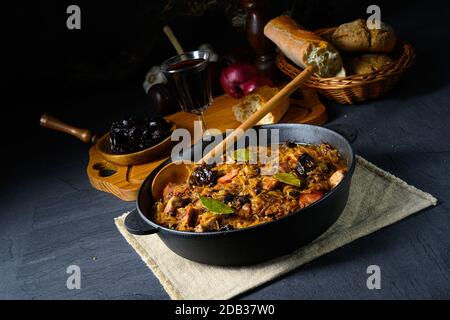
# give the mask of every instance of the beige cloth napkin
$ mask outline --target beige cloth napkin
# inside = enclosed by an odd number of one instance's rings
[[[318,257],[334,250],[350,242],[396,222],[414,213],[437,203],[437,199],[430,195],[407,184],[398,178],[382,170],[366,160],[358,156],[357,163],[351,186],[349,200],[343,213],[336,223],[326,232],[310,244],[298,249],[295,253],[253,266],[239,267],[223,267],[211,266],[193,262],[178,256],[168,249],[162,242],[157,235],[137,236],[129,234],[124,227],[125,214],[115,219],[116,224],[121,233],[157,277],[172,299],[228,299],[272,280]]]

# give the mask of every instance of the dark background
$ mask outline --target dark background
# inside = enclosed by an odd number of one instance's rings
[[[144,108],[150,108],[141,89],[144,76],[151,66],[158,64],[175,53],[162,31],[162,25],[170,24],[186,50],[195,49],[201,43],[211,43],[219,53],[225,54],[233,48],[246,45],[242,24],[232,26],[232,20],[243,13],[237,0],[155,1],[131,0],[118,2],[102,1],[65,1],[19,2],[5,12],[7,24],[5,32],[7,45],[2,48],[7,54],[6,67],[10,72],[7,78],[7,95],[13,93],[11,102],[4,106],[6,110],[21,118],[21,130],[36,129],[40,113],[47,111],[82,126],[91,127],[102,122],[101,114],[105,112],[126,112],[130,106],[140,105]],[[399,36],[407,39],[413,36],[418,52],[417,68],[423,68],[428,73],[422,75],[420,87],[432,87],[446,82],[448,78],[446,56],[449,7],[446,1],[375,1],[382,9],[382,19],[392,24]],[[270,15],[275,16],[289,10],[296,19],[309,29],[335,25],[361,17],[366,17],[365,10],[373,1],[282,0],[269,2]],[[106,101],[95,106],[77,103],[81,99],[94,96],[108,90],[120,91],[136,89],[135,98],[124,104],[107,105]],[[68,30],[66,26],[66,7],[71,4],[80,5],[82,14],[82,30]],[[421,28],[420,37],[415,34],[415,28]],[[408,17],[405,12],[413,14]]]
[[[3,143],[15,161],[27,159],[31,151],[33,155],[52,151],[55,147],[47,145],[48,134],[38,127],[39,117],[44,112],[52,113],[70,123],[99,132],[107,131],[111,122],[104,120],[106,114],[112,115],[112,120],[134,109],[138,112],[151,112],[152,108],[141,87],[147,70],[176,53],[162,31],[162,25],[170,25],[186,50],[195,49],[200,43],[211,43],[221,55],[235,48],[247,46],[242,22],[243,12],[237,0],[155,1],[132,0],[118,2],[96,1],[54,1],[9,3],[4,10],[6,25],[3,50],[7,57],[4,61],[6,73],[4,116],[0,129],[5,137]],[[376,1],[382,9],[382,19],[392,24],[400,37],[413,40],[417,49],[418,57],[414,72],[421,75],[413,83],[415,93],[435,88],[447,82],[449,77],[447,58],[449,19],[449,6],[446,1]],[[367,17],[365,10],[373,1],[282,0],[269,2],[270,17],[289,11],[298,21],[309,29],[332,26],[361,17]],[[72,3],[81,7],[82,30],[67,30],[66,25],[66,9]],[[127,92],[126,102],[116,98],[108,102],[108,92]]]
[[[98,1],[18,1],[2,5],[2,19],[7,25],[3,28],[2,51],[7,55],[4,59],[2,115],[0,125],[3,169],[0,174],[0,298],[96,298],[145,299],[168,298],[158,281],[118,233],[112,219],[133,208],[134,203],[124,202],[91,187],[85,173],[88,157],[88,146],[72,137],[38,127],[42,112],[49,112],[72,124],[100,133],[106,132],[112,121],[125,113],[151,112],[151,108],[141,87],[148,68],[175,54],[160,28],[168,22],[186,49],[195,49],[200,43],[209,42],[221,53],[246,42],[241,25],[233,26],[231,22],[240,12],[236,1],[129,1],[117,3]],[[412,43],[418,53],[415,64],[384,98],[346,107],[322,98],[329,115],[329,126],[355,133],[357,137],[353,144],[355,151],[373,163],[438,198],[439,206],[424,211],[322,257],[278,280],[243,296],[252,299],[335,298],[393,299],[449,298],[450,232],[449,206],[450,190],[450,126],[449,46],[450,32],[450,7],[448,1],[349,1],[299,0],[295,1],[271,1],[270,14],[274,16],[291,9],[295,18],[309,29],[335,25],[365,16],[367,5],[379,4],[383,19],[394,27],[398,36]],[[84,289],[76,292],[65,289],[65,267],[78,263],[84,270]],[[369,264],[379,264],[383,271],[383,291],[370,291],[365,287],[366,269]],[[71,4],[80,5],[82,13],[82,30],[69,31],[66,27],[66,7]]]
[[[23,2],[10,10],[6,19],[11,19],[6,33],[11,43],[5,48],[11,55],[12,63],[7,62],[13,69],[13,84],[23,86],[25,79],[26,86],[21,88],[31,95],[30,100],[48,104],[61,104],[61,99],[68,101],[74,97],[92,93],[104,89],[108,90],[140,85],[146,72],[153,65],[158,64],[175,53],[162,31],[162,26],[169,24],[186,49],[195,49],[199,44],[210,43],[221,53],[227,53],[231,48],[246,45],[242,23],[232,27],[232,20],[243,13],[239,6],[239,1],[233,0],[156,1],[130,0],[117,3],[102,1],[65,1]],[[426,50],[438,54],[446,44],[444,40],[439,41],[440,35],[448,29],[448,6],[445,1],[376,1],[382,9],[382,19],[392,24],[400,36],[408,37],[414,28],[429,29],[427,39],[415,39],[428,42],[418,50]],[[268,1],[270,16],[274,17],[289,10],[298,21],[309,29],[332,26],[361,17],[367,17],[365,10],[373,1],[280,0]],[[75,3],[80,6],[82,14],[82,30],[68,30],[66,26],[66,7]],[[396,16],[405,11],[413,12],[419,10],[421,19],[396,20]],[[439,6],[442,17],[430,17]]]

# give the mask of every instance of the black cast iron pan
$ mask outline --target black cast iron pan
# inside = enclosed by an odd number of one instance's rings
[[[347,202],[352,175],[355,167],[355,157],[351,146],[347,140],[338,133],[322,127],[300,124],[276,124],[261,126],[255,129],[279,129],[280,143],[287,141],[309,144],[329,143],[337,149],[348,164],[349,171],[339,185],[318,201],[306,208],[275,221],[247,228],[227,231],[198,233],[177,231],[157,225],[150,219],[154,200],[151,195],[151,184],[157,172],[171,160],[167,160],[154,170],[145,180],[140,189],[137,200],[137,209],[128,215],[125,224],[130,233],[142,235],[156,233],[167,246],[177,254],[191,260],[207,264],[231,266],[252,264],[293,252],[301,246],[311,242],[326,231],[340,216]],[[209,143],[203,142],[203,149]]]

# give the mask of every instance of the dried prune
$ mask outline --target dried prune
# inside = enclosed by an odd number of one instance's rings
[[[250,199],[248,195],[244,195],[246,196],[237,196],[235,200],[238,204],[242,205],[246,203],[250,203]]]
[[[203,164],[199,166],[192,172],[192,173],[189,179],[189,182],[191,185],[204,186],[206,185],[211,186],[215,185],[217,183],[218,175],[217,171],[215,171],[211,170],[212,166],[212,165]]]
[[[149,117],[140,118],[133,116],[127,116],[120,120],[113,122],[111,127],[110,138],[111,150],[116,153],[127,153],[136,152],[150,147],[162,141],[170,135],[170,126],[163,118],[155,117],[147,118]]]
[[[307,177],[307,173],[313,170],[316,166],[315,159],[310,155],[308,153],[304,153],[299,157],[297,165],[297,173],[298,173],[300,177],[306,178]]]
[[[244,204],[249,203],[250,203],[250,200],[249,195],[241,196],[237,196],[229,193],[227,194],[226,194],[223,200],[224,203],[227,204],[231,204],[231,206],[237,210],[239,210]]]
[[[226,194],[223,200],[223,201],[225,204],[232,203],[234,201],[235,197],[234,195],[230,194]]]

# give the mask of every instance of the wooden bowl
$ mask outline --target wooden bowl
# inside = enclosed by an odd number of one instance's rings
[[[86,143],[93,144],[101,156],[106,160],[115,164],[125,166],[145,163],[155,159],[166,151],[170,149],[171,143],[171,135],[170,135],[159,143],[153,146],[140,151],[126,154],[118,154],[111,151],[109,132],[99,139],[88,130],[72,126],[54,117],[47,114],[43,114],[40,119],[40,125],[44,127],[69,134],[77,138]],[[167,123],[171,125],[170,132],[172,133],[176,128],[175,123],[166,119]]]
[[[145,163],[150,161],[156,158],[162,154],[170,148],[172,142],[170,135],[159,143],[151,147],[132,153],[120,154],[112,152],[110,142],[109,136],[109,132],[100,138],[96,144],[97,149],[104,159],[110,162],[120,165],[135,165]],[[174,122],[168,121],[171,126],[170,132],[172,132],[177,128]]]

